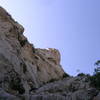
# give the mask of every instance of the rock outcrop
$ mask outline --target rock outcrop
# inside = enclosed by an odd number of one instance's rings
[[[96,96],[98,95],[99,91],[96,89],[90,86],[87,76],[71,77],[66,74],[62,68],[60,64],[60,54],[58,50],[50,48],[49,49],[45,49],[35,48],[32,43],[31,45],[28,41],[27,38],[23,35],[24,29],[21,25],[16,22],[1,6],[0,9],[0,100],[98,100]]]

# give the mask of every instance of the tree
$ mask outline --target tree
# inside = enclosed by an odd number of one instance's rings
[[[100,89],[100,60],[99,60],[95,63],[96,67],[94,70],[94,72],[93,76],[90,77],[91,85],[98,89]]]
[[[98,60],[95,64],[96,68],[94,70],[94,74],[100,73],[100,60]]]

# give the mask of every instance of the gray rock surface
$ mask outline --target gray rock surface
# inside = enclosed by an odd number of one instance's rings
[[[31,88],[37,88],[47,82],[53,79],[61,79],[63,76],[64,72],[60,64],[60,55],[58,50],[54,49],[38,49],[34,48],[34,46],[28,42],[27,38],[23,35],[24,28],[22,26],[12,19],[12,17],[2,8],[0,8],[0,69],[1,67],[0,74],[0,79],[2,88],[7,89],[5,90],[10,91],[11,89],[17,92],[21,92],[25,93],[24,92],[28,93]],[[12,83],[12,86],[9,84]],[[20,91],[20,87],[22,90]]]
[[[98,93],[98,95],[94,97],[94,99],[92,100],[100,100],[100,93]]]
[[[7,11],[0,7],[0,100],[98,100],[98,90],[90,86],[90,83],[87,76],[68,77],[68,74],[65,73],[60,64],[60,54],[58,50],[51,48],[45,49],[35,48],[32,43],[31,45],[28,41],[27,38],[23,35],[24,29],[21,25],[16,22],[7,12]]]
[[[17,97],[5,92],[4,90],[0,88],[0,100],[19,100],[21,99]]]

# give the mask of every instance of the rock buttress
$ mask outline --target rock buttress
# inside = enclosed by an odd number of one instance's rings
[[[64,72],[60,64],[60,55],[57,49],[38,49],[34,48],[34,46],[28,42],[27,38],[23,35],[24,29],[22,26],[23,25],[18,24],[6,11],[6,10],[1,7],[0,8],[0,70],[0,87],[4,89],[6,91],[12,94],[22,94],[29,93],[29,91],[35,88],[38,88],[51,80],[58,80],[62,78],[64,73]]]

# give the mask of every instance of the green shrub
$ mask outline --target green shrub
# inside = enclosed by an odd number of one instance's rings
[[[22,83],[21,84],[21,80],[18,76],[17,78],[11,80],[10,85],[11,89],[15,90],[19,92],[19,94],[21,94],[25,93],[25,90]]]
[[[76,76],[85,76],[85,74],[84,73],[80,73]]]
[[[48,83],[54,82],[58,80],[56,79],[51,79],[51,81],[50,79]]]
[[[100,90],[100,60],[99,60],[94,64],[97,66],[94,70],[94,72],[93,76],[90,76],[90,84],[96,88]]]
[[[92,76],[90,76],[90,84],[95,87],[95,88],[100,89],[100,73],[97,73]]]
[[[63,76],[63,78],[69,77],[70,76],[66,73],[64,73]]]

